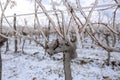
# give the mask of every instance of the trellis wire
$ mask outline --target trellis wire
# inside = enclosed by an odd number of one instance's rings
[[[97,9],[102,8],[105,7],[103,8],[108,7],[112,7],[119,6],[120,4],[105,4],[103,5],[97,5],[95,8]],[[25,16],[34,15],[36,13],[30,13],[26,14],[20,14],[16,15],[16,17],[21,16]],[[87,10],[88,12],[88,9],[92,8],[92,6],[87,6],[89,7],[82,7],[83,10]],[[60,12],[58,11],[60,10],[50,10],[46,12],[50,13],[56,11]],[[6,16],[6,18],[15,17],[12,15],[10,16]],[[43,13],[44,15],[44,12],[37,12],[37,14],[42,14]],[[73,8],[77,11],[80,9],[77,8]],[[66,10],[62,10],[64,12],[68,12]]]

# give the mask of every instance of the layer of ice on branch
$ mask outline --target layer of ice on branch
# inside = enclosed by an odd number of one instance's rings
[[[60,6],[62,2],[62,0],[59,0],[55,1],[57,0],[52,0],[51,4],[55,5],[56,6]]]

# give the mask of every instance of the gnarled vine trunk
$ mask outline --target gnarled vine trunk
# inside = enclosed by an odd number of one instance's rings
[[[63,62],[64,68],[65,80],[72,80],[71,65],[71,58],[69,53],[65,52],[63,56]]]

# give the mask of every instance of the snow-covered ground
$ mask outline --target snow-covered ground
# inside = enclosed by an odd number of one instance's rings
[[[53,56],[49,56],[41,47],[37,46],[33,43],[29,44],[28,40],[27,43],[25,45],[24,53],[21,52],[21,45],[19,45],[19,51],[18,53],[14,53],[14,45],[12,41],[10,44],[10,49],[8,52],[4,53],[5,51],[5,46],[2,47],[2,53],[3,65],[2,80],[64,80],[64,77],[62,53],[56,54]],[[100,48],[90,48],[86,46],[82,49],[79,49],[79,48],[76,50],[78,54],[78,58],[75,59],[71,61],[72,66],[71,67],[73,80],[120,80],[120,53],[112,53],[111,56],[111,62],[110,66],[105,65],[105,61],[107,57],[107,52]]]

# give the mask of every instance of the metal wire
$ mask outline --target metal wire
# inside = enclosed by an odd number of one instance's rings
[[[102,5],[98,5],[94,8],[97,8],[94,10],[99,9],[108,7],[112,7],[119,6],[120,4],[106,4]],[[36,13],[29,13],[25,14],[19,14],[15,16],[17,17],[22,16],[26,16],[33,15]],[[82,7],[82,9],[87,11],[94,6],[89,6],[87,7]],[[59,11],[59,10],[50,10],[46,12],[51,13],[53,12],[56,11],[60,12]],[[6,18],[15,17],[12,15],[8,16],[6,16]],[[37,12],[37,14],[43,14],[45,12]],[[77,11],[79,11],[79,9],[77,8],[73,8]],[[67,12],[67,10],[62,10],[63,12]]]

